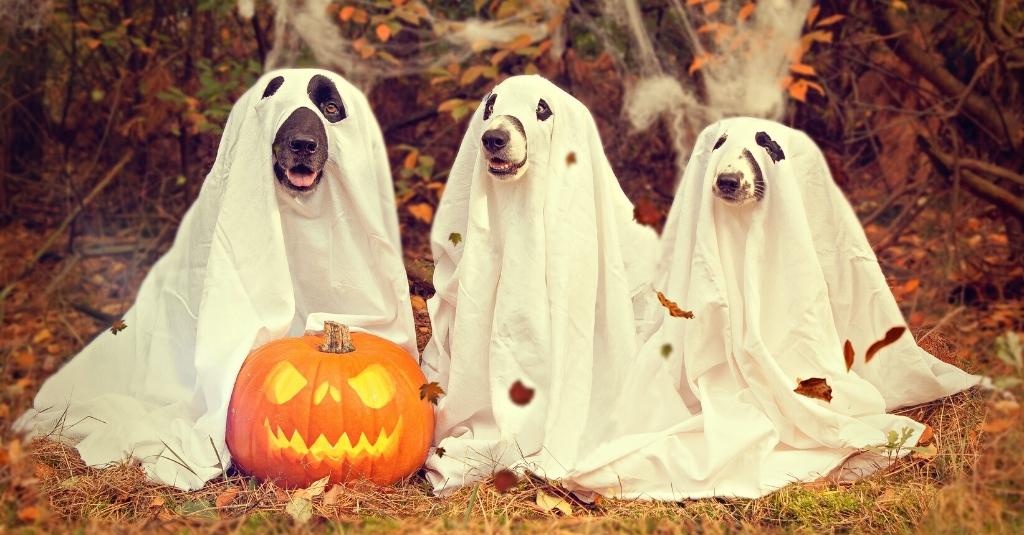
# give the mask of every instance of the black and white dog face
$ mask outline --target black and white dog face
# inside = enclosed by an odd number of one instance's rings
[[[722,151],[713,175],[714,179],[712,190],[715,195],[726,203],[739,206],[762,200],[767,190],[763,169],[752,151],[764,150],[771,159],[773,165],[784,159],[785,155],[782,149],[766,132],[760,131],[753,135],[753,139],[731,139],[728,133],[722,134],[714,145],[713,151]]]
[[[541,129],[537,134],[550,136],[549,119],[555,114],[543,96],[531,95],[532,92],[518,90],[513,80],[511,84],[507,81],[497,88],[485,99],[483,116],[484,126],[481,142],[488,172],[494,179],[504,181],[515,181],[524,176],[528,169],[530,157],[527,129],[536,126],[549,126]]]
[[[311,76],[306,85],[307,102],[296,103],[295,108],[277,130],[272,144],[273,170],[277,181],[288,190],[295,192],[310,192],[315,190],[323,175],[323,169],[329,155],[328,136],[322,120],[334,123],[343,120],[347,115],[339,92],[333,81],[321,74]],[[284,76],[278,76],[270,80],[264,91],[262,99],[272,99],[285,81]],[[307,104],[312,104],[313,110]]]

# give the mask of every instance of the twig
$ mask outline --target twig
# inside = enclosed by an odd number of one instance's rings
[[[918,345],[925,340],[937,330],[944,325],[954,317],[966,308],[962,306],[953,309],[942,318],[939,321],[935,326],[917,340]]]
[[[0,292],[0,307],[13,289],[18,281],[26,276],[40,259],[50,248],[56,240],[68,227],[81,211],[119,175],[121,171],[134,155],[133,151],[129,150],[97,184],[86,196],[67,216],[58,228],[50,234],[41,246],[21,270]],[[0,308],[0,318],[2,318],[2,308]]]

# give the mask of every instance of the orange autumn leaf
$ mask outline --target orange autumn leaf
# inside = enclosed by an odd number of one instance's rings
[[[27,506],[18,510],[17,515],[18,520],[22,522],[28,523],[37,521],[41,517],[41,512],[39,508],[34,506]]]
[[[798,384],[794,392],[807,397],[821,400],[827,402],[831,402],[832,398],[832,388],[828,384],[826,379],[822,378],[810,378],[803,380],[798,380]]]
[[[353,16],[356,9],[352,6],[343,6],[339,12],[339,19],[344,22],[349,21]]]
[[[809,65],[800,63],[796,63],[791,65],[790,66],[790,70],[795,73],[802,74],[810,76],[814,76],[816,73],[813,67]]]
[[[719,11],[721,5],[721,1],[713,1],[707,2],[703,4],[703,11],[705,15],[711,15]]]
[[[659,223],[662,219],[662,214],[655,203],[649,199],[643,197],[638,200],[634,208],[634,220],[641,224],[650,226]]]
[[[694,315],[692,312],[681,309],[676,303],[668,299],[662,292],[658,291],[657,294],[659,301],[669,312],[672,317],[681,317],[687,319],[693,319]]]
[[[897,326],[888,330],[883,338],[870,346],[865,354],[865,363],[870,362],[876,353],[883,348],[894,343],[903,335],[907,328],[903,326]]]
[[[575,152],[569,152],[567,155],[566,159],[566,163],[567,165],[571,165],[576,164],[577,160]]]
[[[408,206],[407,209],[412,216],[423,223],[431,224],[434,212],[432,206],[426,203],[417,203]]]
[[[379,24],[375,30],[376,35],[381,42],[387,42],[390,38],[392,34],[392,30],[388,25],[384,24]]]
[[[815,26],[819,28],[828,26],[836,23],[844,19],[846,16],[839,14],[833,15],[820,20]]]
[[[504,469],[494,474],[493,479],[494,487],[498,492],[503,494],[509,491],[517,485],[519,481],[518,477],[512,470]]]
[[[127,326],[126,322],[122,319],[117,319],[112,325],[110,330],[112,334],[116,335],[120,332],[124,330]]]
[[[756,7],[756,5],[752,2],[748,2],[739,9],[738,13],[737,18],[739,22],[743,22],[749,18],[753,13]]]
[[[420,398],[421,400],[425,399],[436,406],[440,397],[445,394],[445,392],[438,382],[432,382],[421,385],[420,390]]]
[[[414,169],[418,160],[419,156],[419,149],[412,149],[407,155],[403,162],[403,167],[406,169]]]
[[[923,445],[929,443],[934,437],[934,430],[931,426],[926,424],[924,429],[918,441],[917,445]]]
[[[806,18],[806,25],[810,26],[817,17],[820,11],[820,6],[814,5],[808,12]]]
[[[843,348],[844,354],[844,359],[847,371],[851,371],[850,370],[854,362],[855,353],[851,341],[847,340],[846,341]]]
[[[688,69],[688,74],[692,75],[705,65],[709,61],[709,56],[706,54],[698,56],[695,56],[691,64]]]
[[[788,92],[791,97],[801,102],[806,102],[806,97],[808,89],[807,80],[795,80],[788,88]]]
[[[218,495],[215,500],[215,504],[217,508],[221,508],[225,507],[234,501],[239,492],[238,487],[231,487],[226,490]]]

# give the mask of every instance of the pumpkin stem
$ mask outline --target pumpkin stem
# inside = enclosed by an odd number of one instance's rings
[[[324,321],[324,341],[319,350],[327,353],[342,354],[355,351],[355,347],[353,344],[349,327],[340,323],[332,321]]]

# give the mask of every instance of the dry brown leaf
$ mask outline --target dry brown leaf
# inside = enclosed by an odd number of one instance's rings
[[[415,168],[419,157],[419,149],[413,149],[408,153],[403,161],[403,167],[410,170]]]
[[[230,487],[223,492],[218,495],[215,500],[215,504],[217,508],[222,508],[230,504],[237,496],[239,492],[238,487]]]
[[[662,219],[663,215],[654,202],[644,196],[638,199],[634,208],[634,220],[641,224],[650,226],[658,224]]]
[[[412,216],[423,223],[431,224],[434,213],[433,207],[429,204],[425,203],[418,203],[407,206],[407,209]]]
[[[938,453],[937,447],[933,444],[928,445],[920,448],[917,448],[912,452],[911,457],[913,459],[930,460],[936,457]]]
[[[827,380],[823,378],[808,378],[810,379],[799,380],[794,392],[810,398],[817,399],[827,402],[831,402],[832,398],[832,388],[827,384]]]
[[[150,505],[151,508],[163,507],[166,503],[166,499],[161,496],[156,496],[151,500]]]
[[[989,433],[1002,433],[1012,428],[1016,425],[1017,421],[1015,418],[999,418],[1001,419],[987,420],[980,426],[980,430]]]
[[[436,447],[434,452],[439,458],[443,458],[446,452],[446,450],[442,447]]]
[[[124,330],[127,326],[126,322],[122,319],[117,319],[112,325],[110,330],[112,334],[116,335],[120,332]]]
[[[844,354],[844,359],[847,371],[849,372],[854,362],[855,353],[852,344],[850,340],[846,340],[843,350]]]
[[[662,292],[658,291],[657,294],[659,301],[669,312],[672,317],[681,317],[687,319],[693,319],[694,315],[692,312],[681,309],[676,303],[666,298]]]
[[[934,437],[934,432],[933,428],[929,425],[925,424],[925,428],[922,432],[917,444],[920,445],[924,445],[930,442]]]
[[[566,516],[572,516],[572,509],[571,505],[565,498],[558,496],[553,496],[539,489],[536,498],[536,504],[542,511],[549,512],[559,511]]]
[[[414,310],[419,311],[425,311],[427,307],[426,301],[422,297],[417,295],[413,295],[410,299],[411,299],[411,303]]]
[[[432,382],[421,385],[420,390],[420,400],[425,399],[436,406],[440,397],[445,394],[445,391],[440,387],[438,382]]]
[[[493,474],[493,483],[496,490],[500,493],[506,493],[517,485],[519,481],[518,477],[512,470],[504,469]]]
[[[41,517],[41,512],[39,508],[34,506],[28,506],[22,508],[18,510],[17,515],[18,520],[28,523],[37,521]]]
[[[510,388],[509,392],[509,396],[513,403],[520,406],[525,406],[531,402],[536,391],[524,385],[521,381],[517,380]]]
[[[865,354],[865,363],[870,362],[876,353],[883,348],[896,342],[903,334],[906,330],[906,327],[902,326],[897,326],[888,330],[883,338],[870,346]]]
[[[322,500],[322,504],[325,506],[332,506],[338,503],[340,497],[344,489],[342,485],[335,484],[325,493]]]
[[[567,155],[566,159],[566,163],[567,165],[571,165],[576,164],[577,160],[575,152],[569,152]]]
[[[40,344],[52,338],[52,334],[50,330],[45,328],[35,334],[32,339],[32,344]]]

